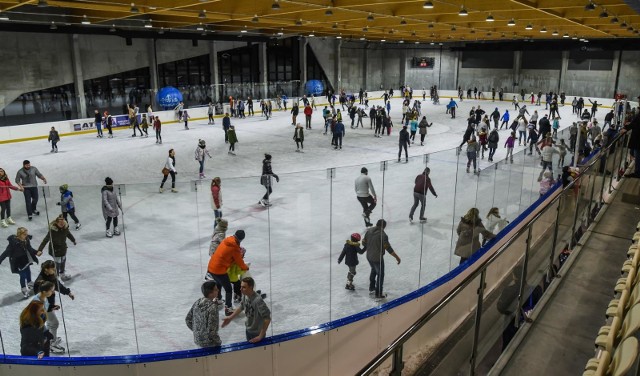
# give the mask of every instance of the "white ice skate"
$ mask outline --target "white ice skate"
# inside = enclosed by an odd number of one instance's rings
[[[5,219],[4,219],[0,221],[0,227],[5,228],[9,227],[9,225]]]
[[[106,236],[107,238],[111,238],[113,237],[113,233],[109,230],[106,230]]]
[[[7,224],[11,225],[15,225],[17,223],[10,217],[9,216],[6,220]]]
[[[81,227],[82,226],[81,223],[77,223],[75,227],[76,230],[79,230]]]
[[[29,298],[30,294],[30,290],[26,287],[23,287],[21,290],[22,293],[24,298]]]
[[[119,236],[121,233],[119,229],[120,228],[116,226],[114,229],[113,234],[114,235]]]
[[[271,204],[270,204],[268,200],[261,199],[258,203],[264,207],[269,207],[273,205]]]

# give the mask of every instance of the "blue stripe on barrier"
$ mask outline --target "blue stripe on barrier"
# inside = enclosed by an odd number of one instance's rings
[[[537,200],[506,226],[497,236],[490,240],[465,262],[434,281],[412,292],[379,306],[346,317],[303,329],[281,334],[266,338],[258,344],[253,344],[246,342],[235,343],[213,348],[182,350],[173,352],[117,356],[91,357],[52,357],[38,360],[34,357],[26,357],[14,355],[6,355],[0,358],[0,364],[11,364],[45,366],[82,366],[103,365],[134,364],[203,357],[256,347],[261,347],[292,340],[338,328],[384,312],[418,298],[441,286],[455,278],[470,265],[486,254],[497,242],[505,238],[512,229],[520,224],[549,197],[562,187],[561,182],[557,182],[546,194]]]

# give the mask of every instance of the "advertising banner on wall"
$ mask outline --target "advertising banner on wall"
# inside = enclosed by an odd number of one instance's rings
[[[80,131],[84,131],[89,130],[96,129],[95,122],[91,119],[85,119],[85,121],[80,120],[73,123],[73,132]],[[112,123],[112,128],[121,127],[130,127],[129,117],[125,114],[126,115],[112,115],[113,122]],[[142,115],[138,114],[138,123],[140,124],[142,119]],[[104,121],[102,126],[104,129]]]

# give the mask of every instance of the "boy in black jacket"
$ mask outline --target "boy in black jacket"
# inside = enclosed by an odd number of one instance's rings
[[[345,258],[345,263],[349,268],[347,276],[347,283],[345,289],[353,291],[355,290],[353,283],[353,278],[356,274],[356,267],[359,263],[357,254],[363,254],[367,249],[360,249],[360,243],[361,237],[359,233],[353,233],[350,240],[347,240],[341,253],[338,260],[339,265]]]

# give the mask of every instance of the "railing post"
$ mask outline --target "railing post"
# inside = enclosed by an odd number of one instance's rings
[[[392,359],[392,367],[391,371],[389,375],[392,376],[400,376],[402,375],[402,371],[404,367],[403,356],[403,346],[401,345],[394,351]]]
[[[612,186],[614,175],[617,179],[617,177],[619,166],[618,157],[619,151],[617,149],[614,154],[613,169],[614,167],[615,171],[612,171],[612,176],[609,182],[608,193],[610,194],[612,191]],[[623,147],[617,148],[619,147],[615,148],[623,150]],[[625,137],[621,138],[624,139],[624,138]]]
[[[475,376],[475,370],[478,344],[480,331],[481,319],[482,315],[483,301],[485,285],[486,273],[486,266],[482,271],[480,277],[480,283],[478,289],[478,297],[475,318],[473,343],[471,356],[470,361],[470,376]]]
[[[555,223],[552,244],[552,248],[550,254],[549,276],[555,276],[553,269],[555,258],[555,252],[557,245],[557,240],[559,229],[559,225],[561,208],[562,202],[565,199],[562,191],[558,200],[556,211],[556,219]]]
[[[518,304],[516,310],[516,317],[515,324],[518,329],[520,325],[520,318],[523,301],[524,290],[526,286],[527,271],[529,258],[530,246],[532,234],[532,225],[534,224],[529,224],[527,235],[525,251],[523,267],[520,284],[519,291],[518,300]]]

